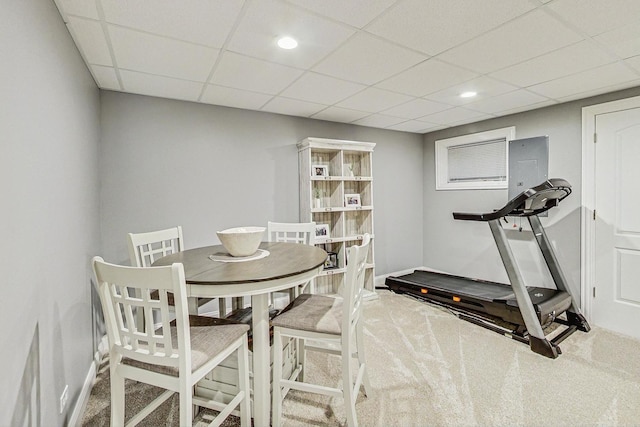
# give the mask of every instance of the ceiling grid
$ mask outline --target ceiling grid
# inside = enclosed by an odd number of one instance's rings
[[[130,3],[119,0],[54,0],[82,56],[100,88],[146,95],[419,133],[423,133],[640,85],[640,3],[636,0],[486,0],[475,2],[464,0],[322,0],[191,0],[183,3],[172,0],[138,0]],[[299,41],[297,49],[285,50],[277,47],[277,38],[288,35]],[[478,95],[461,99],[460,94],[471,91]]]

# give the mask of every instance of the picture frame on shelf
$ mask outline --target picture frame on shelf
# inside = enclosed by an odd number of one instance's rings
[[[327,251],[328,256],[326,260],[325,261],[324,268],[325,270],[338,268],[337,253],[335,252]]]
[[[345,194],[344,197],[344,201],[345,207],[361,207],[361,199],[360,194],[355,193],[353,194]]]
[[[329,225],[327,224],[316,224],[315,235],[316,239],[328,239],[330,238],[330,234]]]
[[[329,175],[328,166],[326,165],[312,165],[311,168],[312,176],[317,177],[328,177]]]

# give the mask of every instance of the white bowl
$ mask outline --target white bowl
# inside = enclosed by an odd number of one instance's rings
[[[255,254],[262,240],[266,228],[250,226],[251,227],[240,227],[232,228],[217,232],[217,235],[222,244],[231,256],[238,257],[249,256]]]

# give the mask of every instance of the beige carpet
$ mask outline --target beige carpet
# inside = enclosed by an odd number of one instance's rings
[[[380,299],[365,304],[366,351],[373,394],[368,397],[360,396],[356,405],[360,426],[514,426],[518,425],[573,426],[640,426],[640,342],[596,327],[587,334],[578,331],[561,344],[563,354],[555,361],[532,353],[527,346],[459,319],[439,308],[381,290]],[[284,407],[285,425],[342,425],[346,423],[342,399],[292,392],[286,398]],[[83,426],[107,426],[109,421],[108,368],[105,363],[100,371],[84,416]],[[309,354],[309,376],[328,385],[340,384],[339,360],[334,356]],[[141,424],[148,426],[175,426],[178,415],[177,402],[174,398]],[[131,383],[127,387],[127,410],[151,399],[156,391],[147,386]],[[229,418],[225,425],[239,425],[237,418]],[[196,420],[196,425],[204,425],[201,414]]]

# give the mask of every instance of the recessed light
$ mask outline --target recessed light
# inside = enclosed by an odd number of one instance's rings
[[[280,38],[277,43],[280,48],[287,49],[292,49],[296,48],[298,44],[296,40],[291,37],[286,36],[281,38]]]
[[[473,97],[477,95],[477,92],[472,91],[468,91],[463,93],[462,94],[461,92],[460,97],[464,98],[468,98]]]

